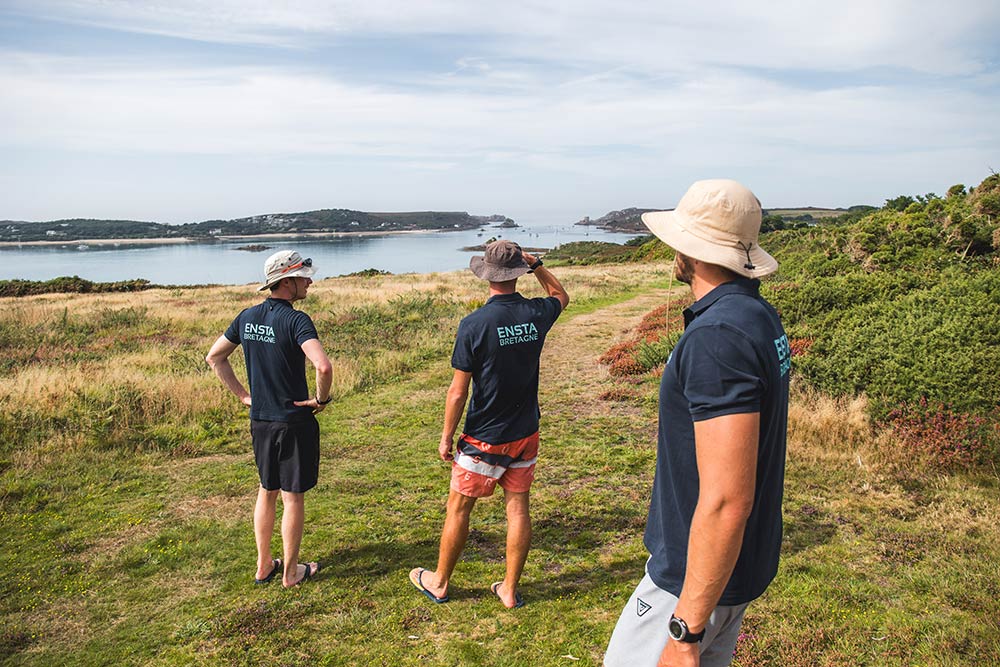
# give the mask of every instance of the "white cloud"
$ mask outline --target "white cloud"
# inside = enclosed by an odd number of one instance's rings
[[[204,157],[268,163],[274,186],[303,197],[305,164],[314,160],[369,166],[337,171],[338,183],[370,207],[386,208],[379,175],[391,170],[399,204],[463,198],[466,207],[502,210],[511,198],[526,206],[573,196],[588,206],[671,203],[693,177],[727,174],[762,183],[761,195],[804,203],[848,204],[901,191],[905,178],[965,178],[986,173],[986,156],[1000,151],[995,125],[997,79],[994,29],[1000,27],[1000,4],[962,0],[944,6],[895,0],[824,3],[779,0],[766,6],[732,2],[611,3],[586,0],[555,6],[550,2],[268,2],[175,0],[171,2],[8,0],[6,10],[68,22],[215,42],[289,46],[297,57],[275,61],[267,48],[235,65],[157,54],[155,65],[133,55],[62,55],[0,47],[0,145],[9,151],[127,156],[125,161]],[[399,36],[384,43],[406,49],[406,39],[421,36],[449,57],[376,77],[362,58],[334,74],[312,51],[331,39]],[[211,197],[204,180],[178,172],[168,177],[178,188]],[[17,199],[17,180],[0,180],[3,199]],[[244,189],[269,190],[258,183],[228,185]],[[848,199],[817,201],[833,191]]]
[[[901,67],[927,72],[956,74],[980,69],[995,52],[995,34],[1000,25],[1000,4],[978,0],[954,0],[948,3],[906,0],[844,0],[834,3],[816,0],[775,0],[763,6],[738,0],[656,2],[581,0],[560,5],[536,0],[511,0],[471,3],[464,0],[379,1],[317,0],[275,3],[268,0],[175,0],[165,3],[131,0],[82,1],[78,0],[8,0],[10,9],[70,22],[225,43],[242,42],[310,46],[312,38],[357,34],[376,35],[475,35],[498,43],[483,46],[548,62],[624,63],[650,71],[681,71],[704,64],[776,68],[814,68],[838,71],[874,67]]]

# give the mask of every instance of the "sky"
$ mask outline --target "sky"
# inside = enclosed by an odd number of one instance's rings
[[[954,183],[977,184],[1000,165],[1000,3],[990,0],[823,0],[727,1],[469,0],[215,0],[0,0],[0,218],[11,220],[77,218],[130,219],[175,223],[331,208],[383,211],[441,210],[510,215],[514,220],[565,223],[627,207],[671,208],[693,181],[705,178],[737,178],[755,191],[765,207],[875,205],[900,194],[944,193]]]

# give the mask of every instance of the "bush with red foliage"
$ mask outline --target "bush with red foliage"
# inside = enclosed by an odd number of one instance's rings
[[[608,366],[610,375],[617,377],[643,374],[651,370],[650,354],[642,354],[643,350],[651,345],[656,345],[666,338],[669,332],[677,333],[683,330],[683,310],[692,303],[691,297],[687,297],[666,305],[660,306],[647,313],[633,331],[632,337],[609,348],[599,359],[600,363]]]
[[[916,404],[905,403],[890,412],[885,419],[885,423],[898,438],[908,454],[915,455],[941,471],[949,471],[970,468],[977,464],[984,463],[997,454],[997,444],[1000,439],[1000,422],[976,415],[954,411],[948,404],[929,401],[924,397]]]
[[[807,353],[814,343],[816,339],[808,338],[792,338],[789,343],[791,351],[792,357],[801,356]]]

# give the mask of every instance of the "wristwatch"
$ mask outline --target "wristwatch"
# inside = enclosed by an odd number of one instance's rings
[[[328,397],[325,401],[321,401],[318,399],[318,395],[317,394],[316,401],[318,405],[325,405],[329,404],[332,400],[332,395],[328,396]]]
[[[687,643],[697,643],[701,641],[705,633],[704,629],[698,633],[691,633],[686,622],[682,619],[677,617],[672,614],[668,624],[668,633],[671,638],[677,641]]]
[[[529,266],[529,272],[532,272],[538,268],[538,267],[543,266],[543,262],[542,262],[541,258],[537,258],[535,262]]]

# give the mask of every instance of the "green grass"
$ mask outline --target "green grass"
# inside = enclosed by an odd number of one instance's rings
[[[515,612],[504,610],[487,588],[503,574],[504,518],[501,498],[483,499],[473,514],[470,539],[452,581],[451,602],[435,607],[408,584],[409,568],[434,566],[450,472],[436,455],[454,325],[481,297],[481,285],[441,291],[433,300],[414,293],[373,303],[339,296],[351,280],[333,281],[306,305],[337,355],[352,361],[360,379],[322,414],[321,482],[307,497],[302,558],[325,563],[318,578],[293,590],[251,583],[256,560],[250,519],[257,485],[245,419],[199,361],[234,309],[256,298],[225,289],[143,293],[127,304],[102,301],[67,307],[67,331],[96,321],[75,352],[58,348],[5,369],[0,415],[7,442],[0,451],[0,518],[4,539],[0,565],[0,665],[598,665],[617,617],[642,572],[645,553],[641,540],[655,457],[656,381],[650,374],[630,386],[630,399],[608,403],[596,395],[617,385],[592,362],[623,332],[620,307],[667,282],[664,274],[629,265],[565,271],[577,299],[550,335],[542,380],[542,447],[532,505],[534,540],[521,587],[527,606]],[[986,474],[902,475],[871,462],[869,436],[816,429],[824,437],[795,435],[789,458],[784,559],[777,581],[750,610],[736,662],[740,665],[869,665],[996,664],[1000,631],[998,480]],[[142,359],[127,333],[141,336],[162,369],[147,382],[121,377],[124,359]],[[63,318],[62,307],[43,302],[41,314],[2,322],[13,331]],[[65,401],[46,398],[69,373],[92,381]],[[366,354],[371,337],[385,332],[378,344],[397,355]],[[155,400],[163,383],[180,382],[163,406]],[[374,277],[379,289],[416,278]],[[815,421],[810,397],[796,396],[803,413]],[[14,401],[14,389],[35,393],[34,400]],[[205,401],[184,407],[182,389]],[[7,348],[12,356],[33,343],[29,338]],[[31,439],[17,437],[26,422],[33,428]],[[55,425],[45,423],[44,414],[61,416]],[[51,363],[51,375],[32,376]]]

